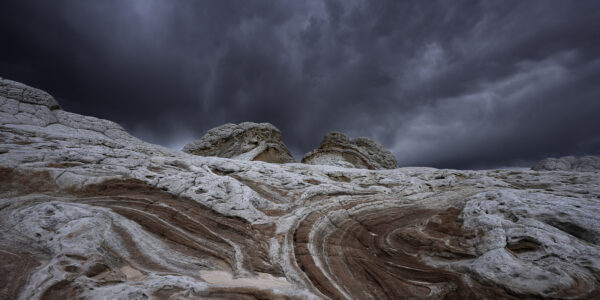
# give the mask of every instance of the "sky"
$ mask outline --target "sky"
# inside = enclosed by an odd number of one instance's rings
[[[338,0],[276,1],[111,0],[95,1],[69,0],[2,0],[0,4],[0,77],[23,82],[51,93],[65,110],[112,120],[143,140],[179,149],[188,142],[201,137],[208,129],[230,122],[270,122],[282,131],[284,141],[297,159],[318,146],[323,136],[332,130],[343,132],[351,137],[366,136],[384,145],[395,155],[400,166],[426,166],[457,169],[529,166],[541,158],[552,156],[600,154],[600,1],[517,0],[477,1],[378,1]]]

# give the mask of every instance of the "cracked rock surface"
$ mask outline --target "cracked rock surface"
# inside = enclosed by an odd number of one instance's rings
[[[26,85],[21,83],[6,79],[0,78],[0,95],[1,97],[15,100],[21,103],[25,103],[39,105],[47,107],[50,109],[59,109],[60,107],[58,103],[52,96],[47,93],[43,91]]]
[[[360,137],[352,139],[340,132],[329,132],[323,139],[319,147],[305,155],[302,160],[302,163],[318,165],[328,165],[353,168],[376,169],[393,169],[397,168],[397,163],[393,154],[378,143],[366,137]]]
[[[0,299],[200,299],[598,299],[600,295],[600,172],[589,172],[512,169],[469,171],[411,168],[376,170],[292,163],[282,164],[194,155],[139,141],[112,122],[65,112],[35,92],[6,94],[5,90],[35,90],[3,79],[0,95]]]
[[[276,127],[269,123],[260,123],[245,122],[238,124],[228,123],[212,129],[207,132],[201,139],[194,141],[185,145],[182,151],[187,153],[204,156],[215,156],[219,157],[250,161],[261,161],[273,163],[292,163],[296,161],[283,142],[281,133]]]

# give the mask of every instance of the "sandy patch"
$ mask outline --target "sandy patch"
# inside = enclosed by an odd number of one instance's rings
[[[135,269],[130,266],[125,266],[121,268],[120,267],[121,272],[127,277],[127,280],[136,280],[140,279],[144,276],[141,272],[136,269]]]
[[[221,285],[225,286],[238,287],[242,286],[247,287],[269,288],[281,286],[289,286],[290,284],[285,277],[275,277],[270,274],[266,273],[258,273],[258,276],[251,278],[233,278],[232,274],[226,271],[220,271],[200,271],[202,279],[209,283]]]

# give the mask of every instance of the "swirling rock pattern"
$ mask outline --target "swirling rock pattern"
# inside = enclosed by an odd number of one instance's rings
[[[527,169],[466,171],[413,168],[374,170],[303,164],[279,164],[197,156],[157,146],[135,139],[114,123],[0,95],[0,299],[198,299],[502,299],[599,299],[600,293],[600,173],[567,171],[541,172]]]

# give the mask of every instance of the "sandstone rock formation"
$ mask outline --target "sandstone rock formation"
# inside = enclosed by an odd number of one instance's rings
[[[600,170],[600,157],[596,156],[586,156],[580,157],[568,156],[558,158],[546,158],[535,164],[531,169],[541,171],[543,170],[548,171],[596,171]]]
[[[44,106],[50,109],[59,109],[60,107],[56,100],[52,96],[45,92],[35,88],[25,85],[21,83],[6,79],[0,78],[0,96],[8,99],[12,99],[23,103],[38,105]]]
[[[230,123],[211,129],[200,139],[185,145],[182,151],[192,154],[204,156],[214,156],[226,158],[255,161],[262,161],[274,163],[292,163],[296,161],[283,142],[281,133],[274,125],[267,123],[259,123],[246,122],[235,125]]]
[[[38,100],[8,98],[0,94],[0,299],[195,299],[199,298],[264,299],[526,299],[544,298],[596,299],[600,298],[600,172],[509,170],[456,171],[427,168],[402,168],[391,170],[347,169],[321,165],[281,164],[198,156],[165,148],[135,139],[113,122],[77,115],[32,102]]]
[[[393,169],[397,168],[397,163],[392,153],[379,144],[365,137],[359,137],[352,140],[344,134],[339,132],[331,132],[324,137],[318,149],[316,149],[306,154],[302,159],[302,163],[318,165],[328,165],[353,168],[376,169]]]

